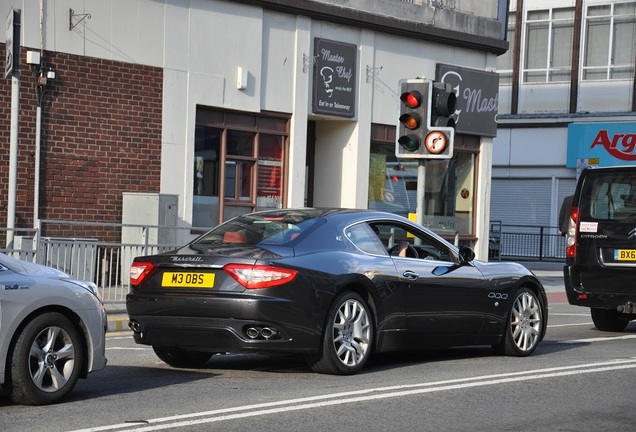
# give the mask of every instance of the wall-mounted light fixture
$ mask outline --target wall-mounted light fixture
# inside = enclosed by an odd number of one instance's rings
[[[247,88],[248,82],[248,71],[247,69],[242,67],[238,67],[237,70],[237,77],[236,86],[238,90],[244,90]]]

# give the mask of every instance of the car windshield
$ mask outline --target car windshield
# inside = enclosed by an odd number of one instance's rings
[[[609,173],[588,176],[583,186],[580,203],[582,219],[589,220],[589,219],[598,220],[617,221],[629,219],[633,220],[636,219],[636,175],[628,173]]]
[[[240,216],[220,225],[197,239],[193,244],[234,244],[257,245],[283,245],[293,242],[321,220],[317,218],[313,214],[304,212],[284,212],[279,213],[273,212],[268,212],[261,214],[255,213]]]

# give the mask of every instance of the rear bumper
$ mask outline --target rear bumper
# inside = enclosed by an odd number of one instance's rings
[[[636,304],[636,280],[634,283],[634,293],[608,292],[596,292],[585,288],[584,284],[581,283],[580,278],[575,267],[567,265],[564,268],[564,284],[569,304],[593,308],[618,309],[630,304]]]
[[[130,316],[131,328],[134,328],[133,337],[136,343],[162,347],[178,347],[182,349],[215,353],[222,352],[288,352],[305,353],[318,351],[319,345],[319,336],[313,332],[294,329],[293,333],[278,323],[261,321],[163,316],[141,316]],[[250,338],[247,334],[252,334],[254,338]]]
[[[296,303],[269,298],[252,298],[246,301],[241,301],[226,299],[196,299],[188,298],[172,299],[164,301],[131,294],[127,299],[127,309],[134,340],[140,344],[164,347],[176,347],[188,350],[211,352],[276,352],[305,353],[314,352],[319,349],[323,322],[297,307]]]

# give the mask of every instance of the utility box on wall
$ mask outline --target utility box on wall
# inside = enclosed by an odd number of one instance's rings
[[[127,244],[174,245],[177,240],[177,230],[178,196],[174,195],[154,193],[133,193],[123,192],[122,225],[141,225],[139,226],[123,226],[122,231],[122,243]],[[150,226],[146,230],[145,226]]]

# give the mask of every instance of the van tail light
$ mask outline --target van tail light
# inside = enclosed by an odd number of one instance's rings
[[[157,267],[151,262],[146,262],[140,261],[138,262],[133,262],[131,266],[130,273],[130,281],[131,285],[136,286],[140,285],[147,277],[155,271]]]
[[[240,284],[246,288],[253,289],[267,288],[287,283],[293,280],[297,274],[296,270],[271,266],[262,265],[227,264],[223,268],[226,272]]]
[[[577,253],[576,246],[576,241],[579,222],[580,210],[578,207],[572,207],[570,212],[570,216],[568,229],[566,235],[566,258],[575,258]]]

